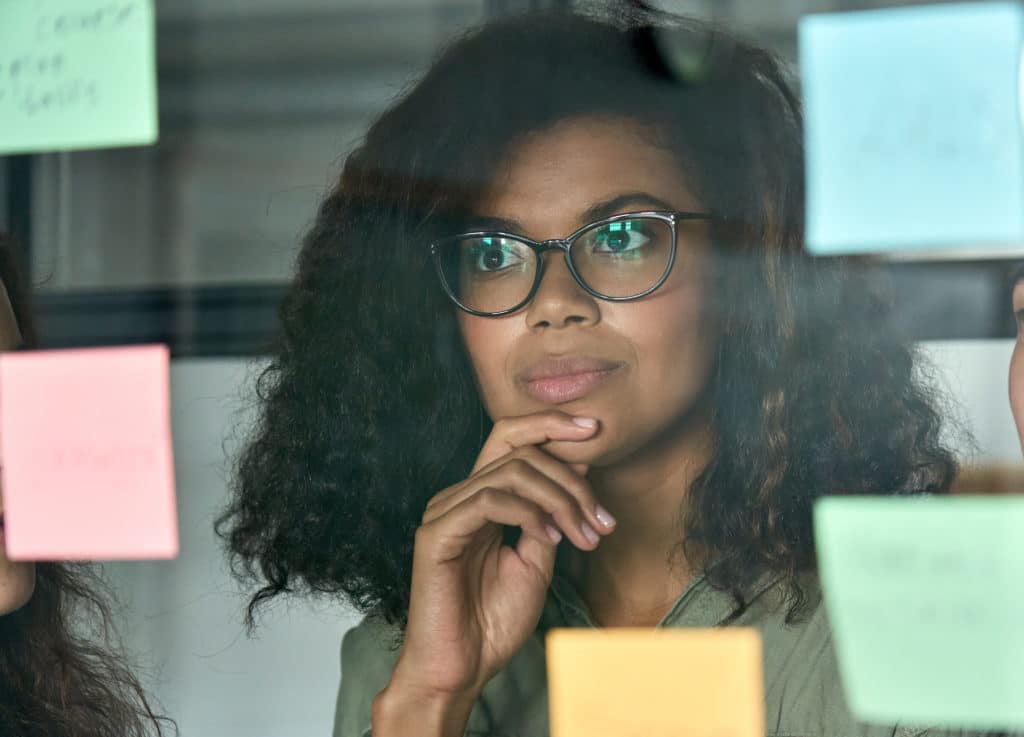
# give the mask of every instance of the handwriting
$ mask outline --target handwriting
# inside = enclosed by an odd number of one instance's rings
[[[119,30],[139,16],[137,2],[111,2],[95,8],[60,14],[44,15],[37,19],[35,28],[37,41],[59,40],[77,33],[93,33]]]
[[[164,460],[164,455],[160,450],[159,444],[155,442],[145,443],[135,442],[123,444],[102,444],[90,445],[77,443],[41,444],[34,449],[32,456],[41,466],[47,468],[51,473],[79,475],[102,473],[107,474],[114,473],[126,475],[146,472],[159,467]]]
[[[110,75],[120,63],[117,56],[104,56],[114,33],[119,39],[146,32],[146,0],[123,0],[119,2],[93,2],[57,12],[68,3],[31,3],[35,7],[22,15],[18,32],[0,46],[0,118],[6,118],[12,126],[30,126],[39,118],[67,119],[68,115],[97,111],[114,104],[123,94],[118,75]]]

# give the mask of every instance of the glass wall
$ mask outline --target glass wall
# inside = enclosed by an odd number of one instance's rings
[[[13,232],[27,270],[43,349],[164,343],[170,346],[173,433],[181,555],[174,561],[115,562],[104,567],[121,602],[115,617],[144,685],[188,737],[314,737],[334,730],[341,640],[362,618],[338,596],[292,597],[268,610],[253,638],[242,623],[251,588],[236,583],[212,526],[239,487],[239,457],[252,438],[268,429],[257,420],[265,406],[256,386],[282,328],[279,312],[307,232],[346,160],[378,117],[417,84],[442,49],[482,23],[532,10],[581,6],[563,0],[155,0],[160,136],[156,145],[0,156],[0,229]],[[956,494],[1001,495],[1024,491],[1021,445],[1006,391],[1020,317],[1013,314],[1014,274],[1024,243],[995,254],[966,249],[908,255],[891,249],[869,259],[893,309],[876,331],[844,322],[870,319],[833,311],[843,298],[816,293],[812,307],[835,323],[817,326],[787,353],[764,359],[779,380],[814,363],[857,366],[868,375],[854,396],[824,397],[815,412],[836,415],[877,399],[873,392],[907,366],[890,366],[887,343],[864,359],[854,343],[833,342],[832,331],[871,339],[888,331],[909,337],[908,374],[928,385],[945,421],[940,442],[921,424],[919,444],[942,444],[961,466],[943,485]],[[779,55],[790,81],[800,90],[798,23],[811,14],[951,3],[860,0],[661,0],[648,5],[724,26]],[[872,452],[884,467],[897,431],[880,420],[874,432],[836,422],[834,442],[868,469]],[[565,193],[537,202],[519,192],[522,214],[488,218],[504,234],[552,212]],[[827,460],[823,456],[789,458],[775,470],[821,481],[850,472]],[[390,406],[352,378],[369,417],[367,439],[394,419]],[[750,442],[779,449],[813,423],[790,418]],[[807,388],[791,384],[786,391],[742,399],[765,416]],[[492,396],[468,434],[491,432],[502,397]],[[381,327],[381,343],[395,356],[413,329]],[[513,243],[526,261],[554,235],[546,231]],[[810,516],[810,501],[780,493],[786,514]],[[397,447],[397,461],[373,467],[385,475],[414,456],[415,442]],[[358,286],[400,296],[389,273]],[[358,532],[383,546],[387,530],[370,518]],[[463,450],[439,424],[430,438],[453,454]],[[518,346],[529,344],[552,319],[538,314]],[[401,382],[391,390],[400,397],[428,395],[421,385]],[[388,369],[359,354],[351,358],[365,375]],[[459,300],[456,271],[436,292]],[[328,512],[350,522],[344,511],[309,508],[310,527]],[[483,359],[475,380],[509,368]],[[673,220],[673,259],[684,241],[685,227]],[[1020,592],[1008,592],[1005,611],[1024,611]],[[917,421],[926,414],[913,396],[900,395]],[[465,734],[544,737],[513,729]],[[737,290],[722,302],[769,299]],[[333,387],[321,388],[324,405],[306,413],[329,410]],[[734,457],[770,477],[736,445]],[[518,714],[518,707],[502,701],[502,715]],[[350,359],[344,348],[331,357],[339,365]],[[427,356],[435,343],[412,343]],[[914,475],[920,467],[899,477],[910,488]],[[346,441],[355,448],[363,437],[349,433]],[[471,190],[482,183],[470,178],[459,184]],[[373,325],[374,316],[360,313],[361,325]],[[811,309],[795,298],[790,310]],[[437,462],[438,479],[452,470]],[[770,518],[783,529],[791,517]],[[638,402],[634,412],[656,411]],[[883,368],[872,374],[872,355]]]

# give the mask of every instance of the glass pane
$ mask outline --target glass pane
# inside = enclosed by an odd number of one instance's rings
[[[284,282],[289,276],[302,233],[348,152],[358,143],[370,120],[425,68],[443,42],[467,24],[482,18],[483,0],[427,0],[335,2],[328,0],[193,1],[163,0],[157,5],[160,118],[160,142],[154,147],[52,154],[37,157],[33,180],[33,277],[43,291]]]

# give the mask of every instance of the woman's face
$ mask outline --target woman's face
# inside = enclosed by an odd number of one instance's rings
[[[1017,325],[1017,335],[1010,363],[1009,382],[1009,395],[1011,408],[1020,440],[1024,450],[1024,280],[1019,280],[1013,289],[1012,303]]]
[[[2,488],[0,488],[0,615],[8,614],[22,607],[32,595],[35,583],[35,568],[33,563],[11,561],[7,558],[3,541],[3,513]],[[6,290],[0,282],[0,352],[12,350],[20,346],[21,338]]]
[[[493,420],[551,409],[600,419],[600,430],[589,442],[550,442],[545,448],[565,461],[604,465],[615,463],[667,435],[689,415],[706,387],[712,363],[714,332],[703,313],[705,279],[710,253],[706,221],[680,222],[677,258],[670,276],[657,291],[639,300],[618,303],[597,299],[579,287],[568,270],[561,251],[547,251],[544,277],[533,300],[518,312],[498,318],[478,317],[459,311],[459,326],[473,365],[485,407]],[[683,181],[678,163],[662,149],[648,142],[631,123],[583,119],[566,121],[528,139],[514,151],[478,209],[482,217],[504,221],[503,228],[539,241],[566,237],[581,226],[613,214],[651,210],[703,211]],[[528,380],[542,370],[572,372],[587,361],[610,370],[573,379]],[[575,367],[557,362],[583,358]]]

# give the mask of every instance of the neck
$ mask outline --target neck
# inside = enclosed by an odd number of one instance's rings
[[[696,476],[707,466],[713,448],[707,417],[691,417],[675,430],[622,461],[608,466],[591,468],[588,477],[597,497],[617,520],[615,532],[605,537],[594,552],[581,555],[574,575],[594,618],[602,625],[651,626],[658,623],[686,587],[692,575],[680,551],[684,536],[681,522],[687,493]]]

